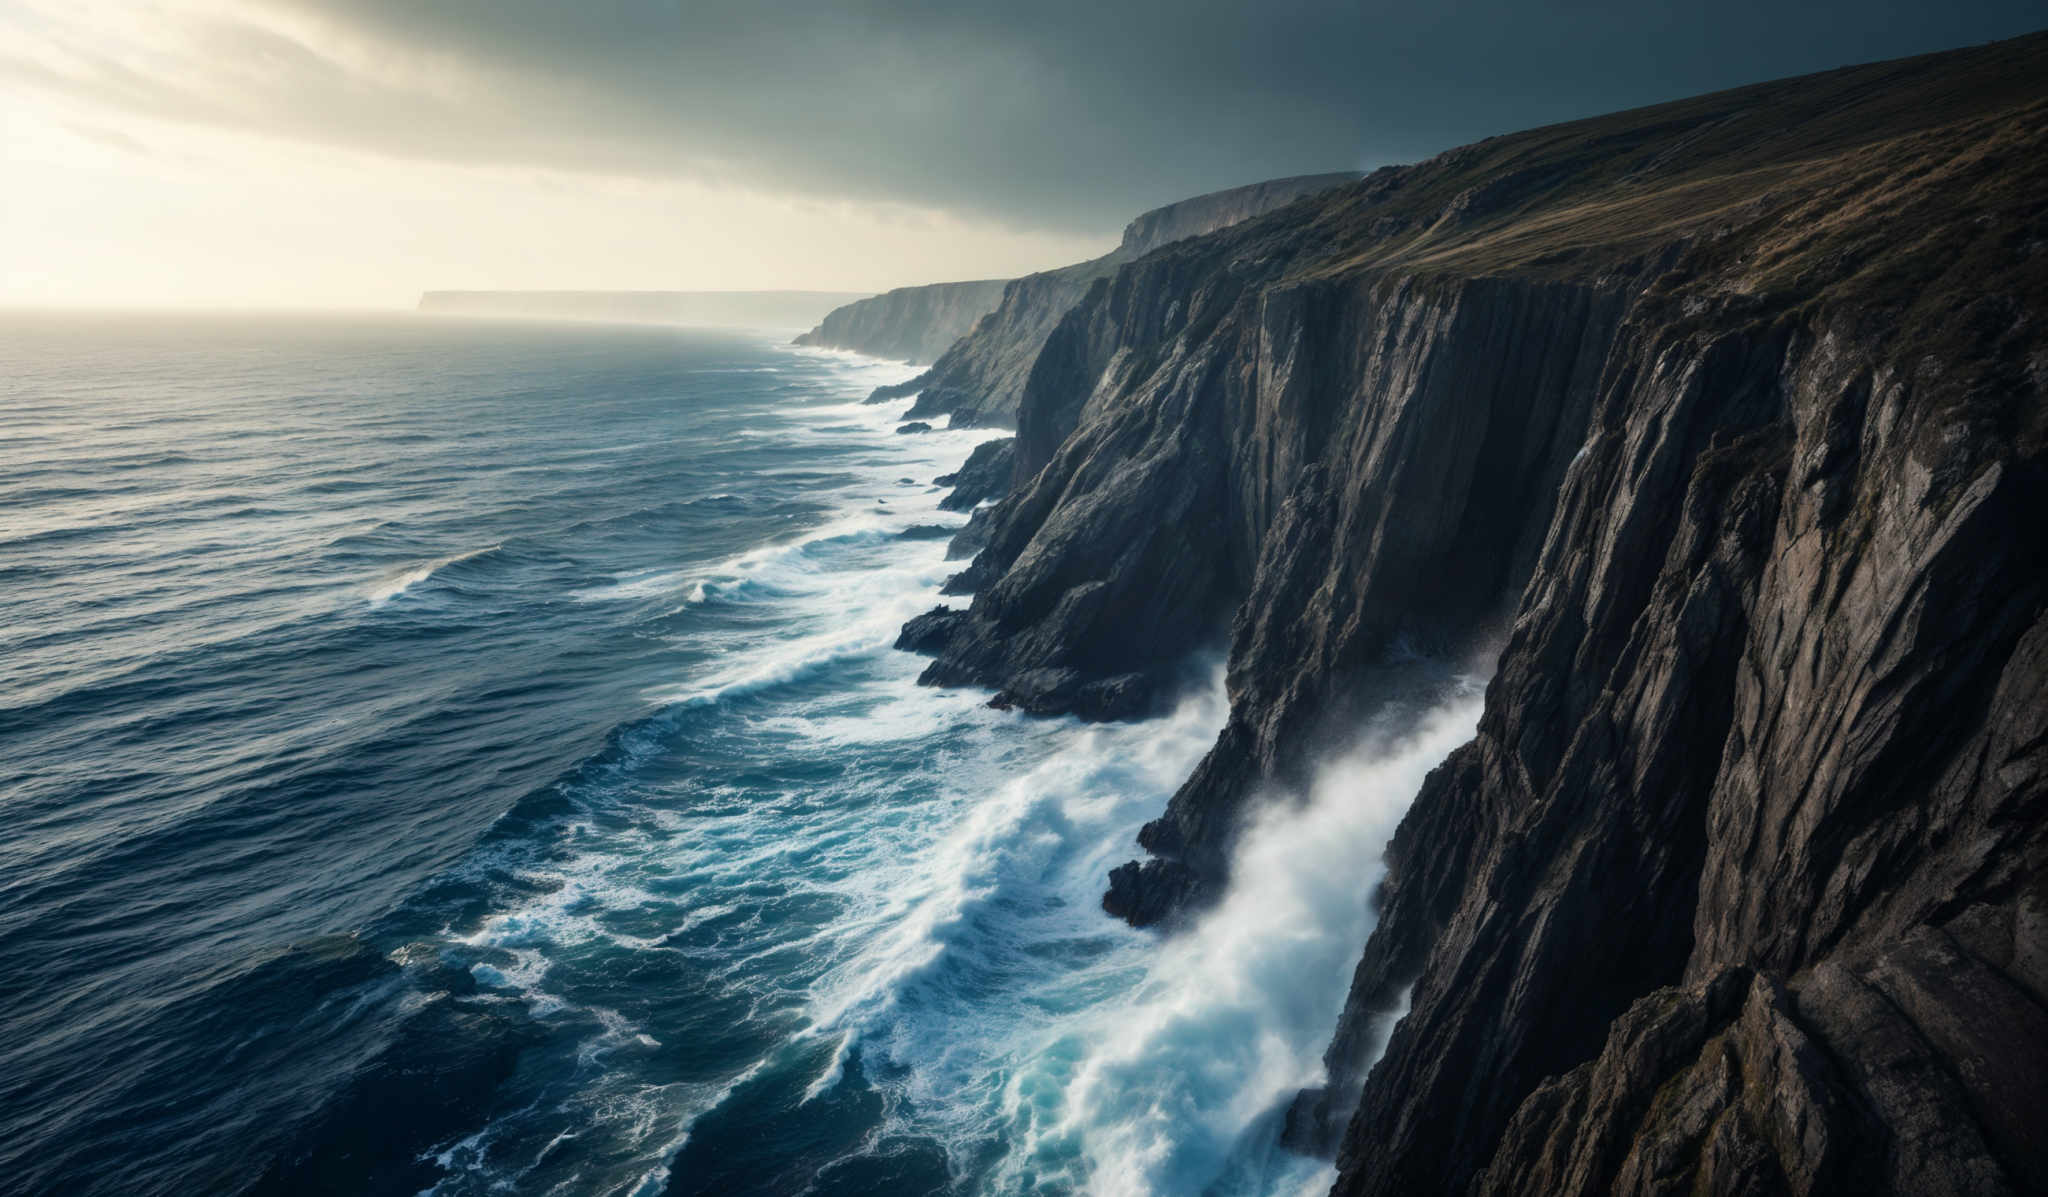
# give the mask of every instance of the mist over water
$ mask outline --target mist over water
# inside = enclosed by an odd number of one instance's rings
[[[341,1169],[366,1190],[443,1193],[1298,1193],[1328,1186],[1327,1167],[1277,1150],[1278,1116],[1296,1089],[1313,1083],[1370,920],[1380,852],[1425,772],[1472,732],[1477,685],[1444,672],[1431,703],[1362,730],[1301,795],[1274,795],[1241,840],[1227,898],[1176,936],[1135,932],[1099,912],[1103,880],[1212,742],[1226,715],[1219,667],[1167,717],[1094,726],[987,709],[984,694],[916,687],[922,660],[891,649],[899,624],[938,601],[945,541],[912,530],[957,522],[931,484],[988,433],[895,434],[892,409],[858,399],[910,370],[741,334],[413,321],[97,321],[9,326],[0,439],[0,573],[20,599],[4,638],[6,790],[0,945],[19,965],[0,986],[0,1167],[38,1191],[291,1190],[305,1169]]]

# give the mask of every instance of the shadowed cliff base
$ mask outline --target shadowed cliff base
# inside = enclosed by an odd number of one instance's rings
[[[973,602],[911,621],[903,643],[934,657],[926,681],[987,686],[1024,709],[1113,719],[1148,709],[1190,647],[1229,628],[1231,717],[1216,746],[1140,840],[1152,859],[1117,870],[1105,904],[1143,924],[1215,899],[1252,794],[1302,776],[1325,729],[1380,706],[1384,663],[1406,652],[1458,658],[1508,628],[1477,736],[1430,775],[1389,848],[1378,918],[1326,1061],[1330,1080],[1291,1111],[1290,1141],[1338,1157],[1338,1192],[2040,1192],[2048,1182],[2039,1118],[2048,1070],[2048,756],[2048,460],[2048,36],[1858,67],[1493,139],[1304,199],[1267,217],[1164,247],[1093,279],[1032,357],[1017,411],[1013,492],[979,518],[986,545],[954,586]]]

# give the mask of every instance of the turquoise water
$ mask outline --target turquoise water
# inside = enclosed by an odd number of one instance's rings
[[[909,368],[783,345],[787,334],[342,316],[289,318],[8,316],[0,325],[0,570],[9,600],[0,659],[0,1176],[20,1192],[1020,1193],[1288,1193],[1328,1185],[1327,1168],[1272,1147],[1281,1103],[1312,1081],[1365,932],[1373,860],[1421,775],[1471,728],[1469,693],[1417,737],[1361,745],[1247,839],[1231,900],[1189,933],[1163,940],[1101,916],[1100,883],[1210,743],[1225,714],[1219,681],[1147,724],[1092,727],[987,709],[984,694],[915,687],[922,661],[889,648],[901,621],[932,606],[948,572],[933,476],[955,467],[985,431],[896,435],[891,411],[858,400]]]

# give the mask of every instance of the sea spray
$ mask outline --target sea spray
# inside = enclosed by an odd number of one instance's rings
[[[1039,1137],[1052,1144],[1064,1139],[1085,1157],[1085,1191],[1105,1194],[1278,1193],[1313,1184],[1323,1168],[1273,1148],[1279,1113],[1296,1091],[1320,1080],[1320,1054],[1341,1007],[1350,969],[1371,928],[1370,895],[1383,873],[1383,850],[1427,772],[1474,732],[1481,704],[1476,683],[1463,679],[1443,704],[1419,718],[1383,719],[1315,773],[1304,802],[1273,796],[1239,842],[1225,899],[1190,929],[1162,940],[1142,982],[1122,1000],[1090,1013],[1082,1060],[1058,1101],[1063,1111]],[[1043,1124],[1044,1092],[1021,1082],[1014,1093],[1018,1121]]]
[[[1089,967],[1061,969],[1061,956],[1047,952],[1036,966],[1027,957],[1058,944],[1092,940],[1116,943],[1118,964],[1127,964],[1150,942],[1105,918],[1093,902],[1092,884],[1210,743],[1224,716],[1221,666],[1210,669],[1210,684],[1183,699],[1170,716],[1143,724],[1083,726],[1069,719],[1048,723],[1054,749],[1040,764],[966,806],[962,818],[929,852],[894,869],[888,878],[892,901],[875,916],[876,938],[821,991],[813,1010],[816,1033],[840,1035],[840,1056],[810,1090],[812,1097],[837,1080],[844,1052],[866,1040],[913,1071],[906,1083],[927,1099],[949,1086],[985,1086],[1008,1054],[1030,1045],[1002,1038],[1015,1004],[1058,1005],[1063,988],[1097,976]],[[1015,969],[1017,985],[982,1012],[958,998],[977,973]],[[930,1069],[935,1054],[966,1068],[960,1075]]]
[[[1320,1079],[1320,1056],[1341,1005],[1350,968],[1370,930],[1369,895],[1379,879],[1383,849],[1427,771],[1473,732],[1480,702],[1475,681],[1450,678],[1436,707],[1398,710],[1360,732],[1346,752],[1323,765],[1299,801],[1275,794],[1242,839],[1225,902],[1176,936],[1137,932],[1103,916],[1096,902],[1104,875],[1210,742],[1225,708],[1219,679],[1165,719],[1134,725],[1051,724],[1054,751],[1036,767],[962,808],[958,820],[928,851],[885,870],[873,883],[893,895],[854,933],[866,943],[814,987],[812,1032],[836,1046],[802,1093],[808,1103],[855,1083],[880,1088],[899,1131],[938,1136],[965,1191],[1136,1194],[1199,1192],[1285,1195],[1328,1188],[1327,1166],[1278,1147],[1279,1120],[1290,1097]],[[856,1057],[864,1065],[856,1083],[846,1067]]]

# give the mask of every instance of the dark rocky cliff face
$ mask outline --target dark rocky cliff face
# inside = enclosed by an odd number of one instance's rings
[[[904,418],[927,420],[945,414],[952,426],[1014,426],[1030,373],[1051,332],[1096,281],[1112,276],[1119,266],[1165,244],[1233,225],[1287,205],[1300,198],[1357,179],[1357,175],[1340,173],[1275,180],[1196,197],[1143,214],[1126,227],[1120,247],[1104,257],[1008,282],[992,312],[937,357],[931,370],[910,382],[876,392],[876,402],[916,396]]]
[[[965,336],[951,345],[925,374],[876,399],[916,397],[905,418],[948,416],[951,426],[1010,426],[1015,423],[1018,402],[1031,370],[1050,332],[1096,280],[1110,275],[1124,258],[1116,253],[1091,261],[1010,281],[994,311]]]
[[[1330,1060],[1333,1090],[1303,1103],[1300,1132],[1346,1112],[1375,1010],[1412,985],[1412,1002],[1341,1141],[1346,1193],[1464,1188],[1495,1192],[1734,1190],[1981,1192],[2021,1190],[2044,1144],[2014,1129],[2002,1153],[1979,1141],[2041,1098],[2044,973],[2024,962],[2043,872],[2044,572],[2039,521],[2048,499],[2037,446],[2014,454],[2008,428],[1975,428],[1841,333],[1772,330],[1643,347],[1632,386],[1611,391],[1566,489],[1501,662],[1479,737],[1429,781],[1400,837],[1381,915]],[[2018,1071],[1983,1071],[2012,1041],[2037,1055]]]
[[[850,303],[830,311],[816,327],[796,338],[795,344],[815,347],[845,349],[913,363],[931,363],[1000,303],[1006,284],[1002,279],[903,287]]]
[[[2048,37],[1967,51],[1829,73],[1484,142],[1147,255],[1093,281],[1034,356],[1018,407],[1014,492],[979,520],[987,543],[954,586],[973,601],[913,620],[901,643],[934,656],[926,681],[994,687],[999,703],[1106,719],[1148,710],[1192,646],[1228,640],[1232,713],[1216,747],[1140,840],[1152,857],[1116,870],[1104,905],[1137,923],[1167,922],[1218,891],[1248,797],[1297,782],[1326,734],[1394,700],[1404,657],[1498,655],[1478,736],[1432,773],[1390,848],[1378,919],[1327,1059],[1330,1082],[1291,1111],[1290,1141],[1339,1157],[1339,1193],[2048,1192],[2048,630]],[[1366,1053],[1405,994],[1408,1008],[1376,1064]]]

